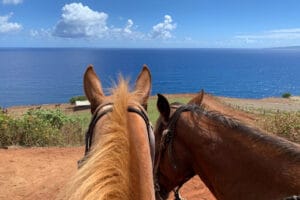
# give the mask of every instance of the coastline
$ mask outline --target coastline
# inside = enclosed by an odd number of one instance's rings
[[[283,98],[271,97],[259,99],[241,98],[235,98],[219,96],[214,96],[222,102],[233,107],[233,108],[237,108],[245,110],[260,110],[283,111],[289,112],[296,111],[300,111],[300,96],[293,96],[290,98]],[[55,104],[49,104],[27,105],[23,105],[13,106],[5,108],[9,114],[15,116],[19,116],[28,110],[33,109],[60,109],[67,113],[80,112],[84,112],[88,109],[83,109],[75,110],[75,105],[68,103],[57,103]],[[187,94],[164,94],[168,99],[175,98],[180,98],[178,97],[192,99],[197,93],[189,93]],[[156,95],[150,97],[150,100],[154,100],[157,98]]]

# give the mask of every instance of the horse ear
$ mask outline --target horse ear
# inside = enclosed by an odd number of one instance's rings
[[[190,100],[188,104],[195,104],[200,106],[202,103],[204,96],[204,91],[202,88],[201,92],[198,93],[194,98]]]
[[[157,107],[160,113],[163,118],[163,121],[167,123],[169,121],[170,111],[170,105],[167,99],[163,95],[159,94],[157,94],[158,98],[157,103]]]
[[[140,73],[137,78],[135,85],[135,90],[137,93],[139,97],[139,102],[147,111],[147,102],[150,94],[151,88],[151,74],[149,68],[146,66],[148,65],[143,65],[142,71]]]
[[[87,97],[91,104],[91,112],[93,113],[97,107],[101,104],[105,95],[104,94],[102,90],[101,82],[96,74],[92,65],[91,65],[87,67],[87,68],[84,75],[84,89],[86,97]]]

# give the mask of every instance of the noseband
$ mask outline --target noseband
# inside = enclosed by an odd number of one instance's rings
[[[170,160],[172,166],[176,171],[177,167],[173,154],[173,141],[175,136],[175,132],[176,124],[182,112],[194,111],[200,109],[200,107],[196,105],[192,104],[184,105],[182,104],[178,105],[171,104],[171,108],[176,109],[176,110],[172,116],[171,116],[169,121],[165,130],[163,130],[162,135],[159,146],[158,158],[154,168],[155,186],[155,191],[159,193],[161,189],[159,182],[160,171],[159,170],[159,165],[161,161],[162,157],[162,155],[167,149],[168,156]],[[192,175],[190,176],[189,176],[183,181],[173,190],[175,194],[175,200],[180,200],[181,198],[179,195],[179,190],[186,181],[190,179],[193,175]]]
[[[95,110],[87,132],[86,131],[85,140],[85,152],[84,157],[80,160],[78,162],[78,168],[80,168],[81,167],[83,162],[86,158],[91,149],[92,141],[94,134],[94,129],[96,125],[96,124],[102,117],[108,113],[113,111],[113,103],[106,103],[108,104],[101,105]],[[147,113],[140,106],[140,109],[139,109],[129,106],[126,111],[130,112],[135,113],[142,117],[146,125],[147,129],[148,136],[150,149],[152,163],[152,167],[154,165],[155,147],[155,143],[154,138],[153,129],[148,117]]]

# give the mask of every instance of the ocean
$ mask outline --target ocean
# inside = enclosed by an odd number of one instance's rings
[[[112,82],[116,81],[120,73],[129,78],[133,84],[143,64],[147,64],[151,70],[152,78],[152,95],[159,93],[165,94],[178,93],[196,93],[202,89],[214,95],[232,97],[249,98],[279,97],[284,93],[288,92],[294,95],[300,95],[300,49],[104,49],[82,48],[1,48],[0,53],[0,107],[6,107],[20,105],[27,105],[57,103],[67,103],[72,96],[83,95],[83,73],[89,64],[93,64],[106,92],[112,86]]]

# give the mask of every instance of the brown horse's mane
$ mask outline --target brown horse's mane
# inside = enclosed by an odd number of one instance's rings
[[[121,77],[119,81],[118,87],[112,90],[113,111],[107,114],[107,119],[110,123],[106,123],[101,126],[101,135],[100,140],[95,142],[84,165],[79,169],[72,180],[71,180],[69,189],[66,191],[64,199],[131,199],[131,191],[135,188],[130,188],[130,184],[129,165],[129,145],[127,121],[127,113],[128,103],[136,100],[137,93],[129,93],[128,85],[128,81],[126,81]]]
[[[290,157],[295,161],[300,162],[300,158],[299,147],[297,148],[295,143],[290,142],[284,139],[266,132],[258,128],[248,124],[238,118],[233,117],[224,113],[221,113],[215,110],[207,110],[205,105],[198,106],[194,105],[193,111],[194,115],[192,115],[195,123],[198,124],[199,128],[206,132],[210,130],[203,130],[204,128],[200,125],[199,121],[202,117],[206,117],[214,122],[212,125],[218,128],[226,128],[234,130],[227,134],[243,134],[243,136],[249,138],[253,144],[263,142],[266,146],[271,148],[273,147],[278,150],[278,153],[283,153]],[[196,118],[194,117],[196,113]]]
[[[203,106],[209,110],[214,110],[226,115],[230,116],[234,118],[238,118],[239,121],[242,121],[248,124],[249,124],[253,125],[254,123],[255,117],[250,114],[240,110],[235,109],[222,101],[216,97],[208,93],[205,93],[204,96],[202,103]]]

